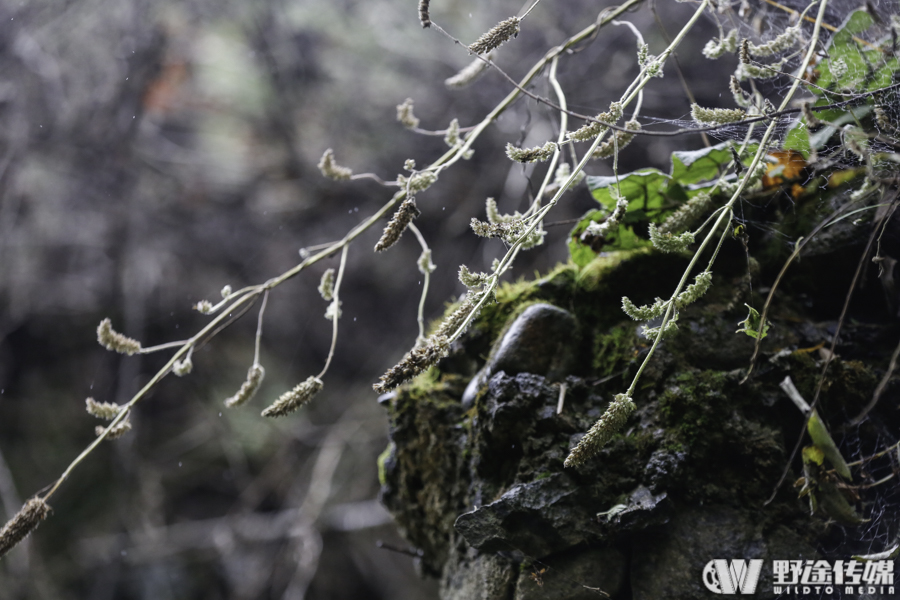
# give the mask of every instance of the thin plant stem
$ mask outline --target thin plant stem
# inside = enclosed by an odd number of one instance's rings
[[[263,320],[269,294],[269,290],[266,290],[263,295],[263,299],[261,305],[258,315],[258,321],[255,339],[255,346],[253,366],[259,366],[260,350],[263,326]]]
[[[339,292],[345,269],[349,245],[343,245],[340,262],[334,288],[332,301],[334,308],[332,315],[333,327],[331,344],[324,367],[316,377],[320,380],[325,374],[329,368],[334,355],[337,339],[340,308]]]
[[[419,331],[417,342],[421,342],[425,340],[424,310],[430,281],[430,270],[427,268],[421,270],[423,277],[423,287],[417,311],[417,320]],[[414,234],[422,248],[423,254],[427,253],[431,250],[418,228],[412,222],[407,226]]]

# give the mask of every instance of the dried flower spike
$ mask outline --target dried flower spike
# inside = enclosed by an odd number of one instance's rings
[[[416,206],[414,197],[408,197],[403,202],[385,228],[381,237],[375,247],[375,251],[381,252],[386,250],[395,244],[412,221],[415,218],[421,214]]]
[[[516,16],[503,21],[481,36],[472,44],[468,48],[471,53],[478,54],[485,54],[495,49],[511,38],[518,34],[520,21]]]
[[[321,296],[325,301],[331,301],[333,298],[335,275],[335,269],[329,268],[322,275],[318,289]]]
[[[423,191],[429,188],[438,178],[437,174],[431,171],[423,171],[412,175],[408,178],[400,174],[397,180],[400,187],[407,190],[411,193],[415,193]]]
[[[720,125],[739,121],[746,118],[746,112],[741,109],[734,109],[704,108],[695,103],[691,105],[691,113],[694,120],[698,123],[704,125]]]
[[[265,370],[261,365],[255,364],[249,369],[246,381],[242,385],[238,392],[224,401],[226,407],[234,407],[239,406],[252,399],[258,390],[264,378]]]
[[[323,176],[337,181],[350,179],[353,174],[352,169],[338,165],[335,161],[332,148],[327,148],[317,165]]]
[[[675,308],[681,310],[701,297],[707,292],[711,284],[713,274],[709,271],[704,271],[695,276],[695,282],[687,287],[675,300]]]
[[[400,362],[382,375],[379,382],[373,385],[373,389],[380,394],[386,393],[428,369],[449,353],[449,341],[445,336],[433,335],[422,345],[416,347],[406,354]]]
[[[489,65],[486,61],[477,58],[455,75],[449,78],[444,81],[445,86],[452,88],[462,88],[470,84],[479,78],[486,70]]]
[[[91,415],[97,418],[109,421],[113,419],[119,414],[121,407],[115,403],[100,403],[95,401],[91,396],[86,399],[86,411]]]
[[[283,394],[271,405],[262,411],[261,415],[265,417],[276,417],[283,416],[295,411],[310,401],[320,392],[323,387],[323,381],[316,376],[310,376],[303,382],[299,384],[291,390]]]
[[[132,355],[141,352],[141,345],[139,341],[135,340],[113,330],[111,324],[111,320],[107,318],[102,320],[97,329],[98,341],[104,348],[128,355]]]
[[[429,4],[430,0],[419,0],[418,7],[420,22],[423,28],[430,28],[431,22],[429,12]]]
[[[628,297],[622,297],[622,309],[629,317],[637,321],[649,321],[653,319],[661,317],[664,313],[669,303],[659,298],[658,297],[653,305],[646,305],[639,307],[635,305]]]
[[[473,273],[464,265],[460,265],[459,274],[459,279],[468,289],[480,288],[489,280],[490,276],[484,273]]]
[[[557,148],[556,144],[549,140],[545,145],[526,149],[516,147],[508,143],[506,147],[506,154],[511,160],[522,163],[527,163],[540,161],[543,162],[549,160],[553,155]]]
[[[397,120],[406,127],[411,129],[418,127],[420,121],[413,113],[413,101],[411,98],[407,98],[403,103],[397,106]]]
[[[564,462],[564,467],[573,467],[583,464],[602,449],[614,435],[622,430],[629,416],[636,408],[631,398],[625,394],[618,394],[600,419],[590,429],[571,452]]]
[[[109,433],[105,437],[106,440],[114,440],[121,437],[132,429],[130,421],[127,417],[125,419],[110,429]],[[107,428],[99,425],[95,427],[95,434],[99,437],[105,432]]]
[[[461,327],[480,300],[485,292],[475,292],[470,290],[465,296],[458,307],[445,318],[435,335],[448,338],[454,334]],[[481,309],[479,308],[472,317],[469,324],[477,317]]]
[[[37,528],[41,521],[45,520],[51,511],[50,506],[42,499],[36,497],[28,500],[16,515],[0,529],[0,558],[6,554],[29,534]]]

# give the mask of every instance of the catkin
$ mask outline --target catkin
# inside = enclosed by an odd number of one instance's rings
[[[323,384],[322,380],[314,376],[310,376],[303,382],[299,384],[291,390],[283,394],[271,405],[262,411],[261,415],[265,417],[276,417],[283,416],[295,411],[310,401],[322,390]]]
[[[128,355],[132,355],[141,352],[141,343],[135,340],[113,330],[111,324],[111,320],[107,318],[102,320],[98,327],[97,331],[98,341],[104,348]]]
[[[248,372],[247,378],[237,393],[224,401],[226,407],[236,407],[241,405],[252,399],[258,390],[265,376],[265,369],[260,365],[256,364],[251,366]]]
[[[414,348],[404,356],[398,364],[391,368],[381,377],[379,382],[373,385],[373,389],[380,394],[388,392],[428,369],[449,353],[449,341],[445,336],[435,335],[429,338],[425,344]]]
[[[495,49],[514,36],[518,34],[520,20],[516,17],[512,17],[499,23],[490,30],[481,36],[472,44],[468,48],[471,53],[478,54],[485,54]]]
[[[385,251],[396,243],[400,238],[402,234],[408,227],[412,220],[421,214],[416,206],[414,197],[408,197],[403,202],[385,228],[381,237],[375,247],[375,251],[380,252]]]
[[[0,558],[19,543],[41,523],[51,512],[50,506],[42,499],[36,497],[28,500],[16,515],[0,529]]]
[[[610,440],[616,434],[622,430],[629,416],[636,408],[631,398],[625,394],[618,394],[600,419],[590,429],[571,452],[564,462],[564,467],[574,467],[584,463],[599,452]]]

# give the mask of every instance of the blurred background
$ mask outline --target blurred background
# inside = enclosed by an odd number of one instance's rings
[[[322,178],[315,164],[330,146],[339,163],[392,181],[408,157],[424,167],[446,150],[441,136],[417,136],[396,123],[396,105],[413,97],[422,129],[443,130],[455,116],[463,126],[476,124],[511,88],[494,72],[464,90],[448,90],[442,82],[471,61],[465,49],[418,22],[415,0],[3,0],[0,4],[0,522],[14,514],[25,500],[53,481],[93,438],[96,421],[84,412],[84,398],[124,403],[167,361],[169,354],[127,357],[106,352],[95,341],[101,318],[148,346],[189,337],[208,320],[190,309],[200,299],[216,300],[222,287],[257,284],[299,263],[298,249],[337,239],[388,201],[393,192],[370,181],[336,183]],[[413,558],[378,500],[377,458],[386,445],[387,421],[370,385],[414,344],[421,278],[415,263],[421,249],[410,234],[383,255],[371,250],[381,233],[380,223],[350,247],[337,352],[323,391],[308,408],[279,421],[262,419],[258,412],[278,395],[322,369],[332,330],[316,288],[321,273],[338,259],[325,260],[276,290],[269,299],[261,350],[267,378],[253,404],[227,411],[221,402],[239,388],[253,359],[255,309],[195,354],[193,374],[168,378],[137,406],[131,434],[97,448],[52,499],[54,515],[0,563],[0,599],[31,598],[353,598],[436,599],[436,583],[418,578]],[[510,164],[502,150],[507,142],[530,147],[555,137],[559,117],[535,102],[521,100],[478,140],[472,160],[456,165],[418,199],[420,228],[433,248],[436,265],[425,314],[433,319],[465,288],[455,279],[459,263],[481,271],[505,251],[501,242],[478,239],[467,229],[471,217],[484,218],[485,197],[496,197],[503,213],[527,208],[543,169]],[[588,115],[604,111],[637,73],[635,38],[627,27],[608,27],[559,64],[570,108]],[[592,23],[609,2],[570,1],[540,4],[495,60],[514,77],[520,77],[552,46]],[[699,51],[717,29],[704,21],[678,52],[693,94],[706,106],[732,106],[726,82],[735,58],[709,63]],[[584,187],[569,192],[549,219],[546,244],[519,257],[512,277],[531,277],[568,258],[565,243],[572,220],[596,205]],[[523,8],[522,2],[432,1],[431,18],[466,43]],[[664,119],[685,119],[690,105],[674,68],[647,87],[642,114]],[[667,167],[671,150],[702,147],[696,137],[646,139],[622,152],[620,168]],[[667,42],[649,4],[628,15],[657,54]],[[673,36],[695,8],[667,2],[655,8]],[[546,78],[538,77],[533,91],[551,96]],[[610,165],[597,162],[590,174],[611,174]]]

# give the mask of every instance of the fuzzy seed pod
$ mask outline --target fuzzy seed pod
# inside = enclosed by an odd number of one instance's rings
[[[430,0],[419,0],[418,7],[420,22],[423,28],[430,28],[431,22],[429,12],[429,4]]]
[[[338,165],[335,161],[332,148],[327,148],[317,165],[322,175],[330,179],[338,181],[351,179],[353,171],[349,168]]]
[[[705,125],[720,125],[739,121],[746,118],[746,112],[741,109],[732,109],[704,108],[694,103],[691,110],[692,117],[698,124]]]
[[[106,436],[104,440],[114,440],[119,438],[128,432],[133,428],[127,417],[125,419],[112,428]],[[108,429],[99,425],[95,427],[95,435],[99,437]]]
[[[665,312],[669,302],[657,298],[653,305],[646,305],[639,307],[635,305],[628,297],[622,297],[622,309],[629,317],[637,321],[649,321],[653,319],[661,317]]]
[[[740,46],[739,57],[740,63],[746,65],[751,62],[749,50],[749,39],[742,39]]]
[[[514,36],[518,34],[520,20],[515,16],[501,22],[480,37],[472,44],[468,48],[471,54],[485,54],[495,49]]]
[[[800,40],[800,26],[796,25],[792,27],[789,27],[782,33],[767,43],[758,46],[748,42],[748,49],[750,54],[756,57],[768,57],[794,47]]]
[[[643,326],[641,329],[642,336],[650,340],[654,340],[660,335],[660,331],[662,331],[661,339],[665,339],[669,337],[677,331],[678,327],[677,323],[679,315],[677,311],[665,324],[664,326],[656,327],[651,327]]]
[[[115,403],[100,403],[95,401],[91,396],[86,399],[86,411],[92,416],[101,419],[109,421],[113,419],[117,416],[121,409],[119,405]]]
[[[778,62],[767,65],[759,66],[747,63],[741,63],[735,73],[736,77],[741,81],[748,79],[761,80],[771,79],[782,74],[781,69],[787,63],[786,59],[782,58]]]
[[[481,237],[492,238],[503,238],[508,235],[511,228],[508,223],[494,223],[481,221],[476,218],[472,218],[470,224],[472,229],[475,234]]]
[[[6,554],[29,534],[37,528],[41,521],[45,520],[51,511],[50,506],[42,499],[36,497],[28,500],[16,515],[0,529],[0,558]]]
[[[489,280],[490,276],[484,273],[473,273],[464,265],[460,265],[459,274],[459,279],[468,289],[480,288]]]
[[[381,237],[375,247],[375,251],[381,252],[386,250],[395,244],[412,221],[415,218],[421,214],[416,206],[414,197],[408,197],[403,202],[385,228]]]
[[[295,411],[312,400],[323,388],[323,384],[322,380],[315,376],[311,376],[291,390],[283,394],[271,405],[262,411],[261,415],[265,417],[276,417],[283,416]]]
[[[415,128],[419,126],[420,121],[413,113],[413,101],[411,98],[407,98],[403,103],[397,106],[397,120],[403,125],[408,128]]]
[[[614,137],[601,143],[594,151],[592,155],[593,159],[607,158],[612,157],[617,148],[620,151],[628,145],[634,138],[636,134],[631,132],[636,132],[641,130],[641,126],[639,122],[635,120],[630,120],[624,125],[630,132],[615,131]]]
[[[324,315],[327,320],[332,321],[336,318],[340,318],[342,314],[340,307],[342,301],[337,300],[333,300],[328,306]]]
[[[588,460],[599,452],[610,440],[616,434],[622,430],[629,416],[636,408],[631,398],[625,394],[618,394],[600,419],[590,429],[571,452],[564,462],[564,467],[572,467],[584,464]]]
[[[703,271],[696,276],[693,284],[689,285],[675,300],[675,309],[680,310],[694,302],[705,294],[711,285],[712,275],[711,271]]]
[[[617,198],[616,206],[612,214],[602,223],[593,222],[588,225],[581,236],[581,240],[586,243],[603,241],[608,233],[615,231],[627,212],[628,202],[627,198],[619,196],[616,188],[610,188],[610,191],[614,198]]]
[[[229,285],[225,285],[220,292],[223,299],[228,298],[232,293],[232,287]]]
[[[258,390],[265,376],[265,370],[261,365],[255,364],[248,371],[247,378],[237,393],[224,401],[225,406],[230,408],[239,406],[252,399]]]
[[[732,94],[736,104],[744,108],[748,108],[750,106],[750,102],[740,85],[738,78],[732,74],[729,83],[729,88]]]
[[[455,75],[449,78],[444,81],[445,86],[449,88],[462,88],[467,86],[475,81],[485,72],[489,65],[486,61],[477,58]]]
[[[703,217],[710,208],[712,203],[710,195],[706,193],[700,193],[684,203],[658,227],[658,231],[662,233],[672,233],[682,231],[691,227]]]
[[[98,341],[104,348],[128,355],[132,355],[141,352],[141,343],[134,339],[128,337],[113,330],[111,324],[111,320],[108,318],[102,320],[98,327],[97,331]]]
[[[331,301],[333,298],[335,275],[335,269],[329,268],[322,275],[318,289],[321,296],[325,301]]]
[[[578,141],[588,141],[593,139],[605,132],[608,128],[607,126],[597,122],[590,122],[585,125],[576,131],[567,133],[567,138]],[[624,110],[621,102],[612,102],[608,111],[598,114],[595,119],[604,123],[614,124],[621,118]]]
[[[469,291],[464,298],[461,303],[441,324],[435,335],[439,337],[445,337],[449,339],[460,328],[467,318],[474,307],[482,297],[483,292],[477,292]],[[479,315],[481,308],[472,317],[470,324]]]
[[[436,364],[439,360],[447,355],[449,351],[449,341],[445,336],[433,335],[423,345],[412,348],[398,364],[391,368],[381,377],[379,382],[373,385],[373,389],[381,395],[390,391]]]
[[[649,226],[649,235],[652,243],[655,248],[665,253],[677,253],[687,251],[689,245],[694,243],[694,237],[693,233],[688,231],[681,234],[666,233],[660,232],[655,224],[651,223]]]
[[[508,143],[506,147],[506,154],[511,160],[522,163],[539,162],[543,162],[549,160],[553,155],[557,148],[556,144],[549,140],[545,145],[526,149],[516,147]]]
[[[410,194],[424,191],[430,187],[433,183],[437,181],[438,176],[434,173],[430,171],[423,171],[412,175],[408,178],[400,174],[397,179],[399,186],[405,190],[409,189]]]
[[[703,49],[702,52],[705,57],[712,60],[718,59],[726,53],[733,53],[737,50],[738,34],[738,29],[732,29],[723,39],[713,39],[708,42]]]
[[[458,118],[453,118],[448,127],[447,132],[444,138],[445,143],[452,148],[454,148],[462,143],[459,133],[460,128]]]

